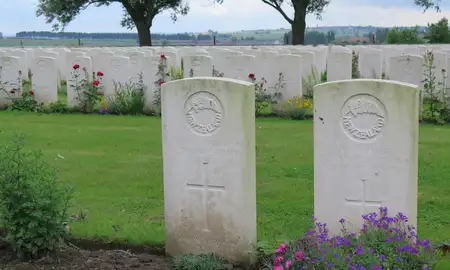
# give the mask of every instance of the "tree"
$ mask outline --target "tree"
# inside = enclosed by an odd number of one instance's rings
[[[328,43],[330,43],[334,41],[335,39],[335,32],[333,31],[328,31],[327,35],[327,39]]]
[[[376,33],[377,43],[385,43],[387,39],[387,36],[389,32],[389,29],[387,28],[377,28]]]
[[[414,3],[419,6],[424,8],[424,11],[426,11],[430,9],[434,9],[439,12],[440,10],[440,8],[441,0],[414,0]]]
[[[450,35],[449,26],[447,18],[442,18],[440,21],[434,24],[428,24],[428,29],[427,29],[424,37],[429,40],[430,43],[450,43]]]
[[[292,44],[295,45],[300,44],[304,44],[305,40],[306,18],[306,14],[315,14],[317,18],[321,18],[321,14],[323,13],[325,7],[329,4],[331,0],[262,0],[262,2],[270,6],[279,12],[287,22],[291,25],[292,31]],[[294,8],[294,15],[291,19],[281,7],[285,2]]]
[[[37,16],[44,16],[47,23],[53,23],[53,28],[55,31],[64,29],[70,22],[74,20],[79,13],[92,5],[96,7],[104,6],[108,6],[112,3],[119,3],[123,5],[124,13],[121,25],[130,29],[136,28],[138,33],[139,41],[140,46],[151,46],[151,37],[150,30],[154,17],[165,10],[172,10],[171,18],[176,21],[178,15],[184,15],[188,13],[189,9],[189,5],[181,0],[39,0],[36,12]],[[222,0],[216,0],[219,2]]]
[[[419,27],[417,25],[416,27],[410,28],[398,28],[396,27],[390,30],[387,36],[387,40],[388,44],[420,44],[425,42],[418,36],[418,31]]]

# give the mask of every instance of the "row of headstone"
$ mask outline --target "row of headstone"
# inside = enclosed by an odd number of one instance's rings
[[[44,85],[37,83],[32,86],[36,91],[36,98],[39,102],[48,103],[56,101],[58,86],[62,80],[71,80],[72,65],[78,64],[90,71],[101,71],[105,74],[103,84],[107,98],[114,93],[114,81],[123,83],[136,81],[137,75],[142,72],[144,84],[147,88],[147,107],[152,107],[155,88],[156,74],[160,53],[167,57],[167,68],[184,66],[184,78],[202,76],[218,76],[246,81],[249,81],[248,74],[255,74],[258,81],[264,78],[269,92],[276,91],[276,85],[280,79],[280,74],[283,74],[283,86],[281,98],[278,102],[283,102],[295,96],[303,96],[302,78],[307,78],[312,74],[316,76],[316,82],[320,81],[320,72],[327,71],[327,81],[352,79],[352,51],[357,52],[359,58],[358,69],[362,78],[381,78],[384,70],[385,78],[421,85],[423,78],[423,63],[419,59],[427,49],[434,49],[436,81],[445,81],[449,86],[450,78],[440,70],[450,70],[446,47],[403,47],[381,46],[377,47],[355,46],[342,47],[338,46],[325,47],[295,46],[272,47],[268,46],[256,48],[249,47],[209,48],[192,47],[172,48],[82,48],[74,48],[70,50],[66,48],[36,49],[29,48],[19,49],[8,48],[0,50],[0,56],[8,58],[1,64],[6,65],[10,63],[10,71],[6,75],[2,75],[2,81],[17,82],[17,75],[12,70],[20,70],[22,79],[28,79],[28,68],[38,83],[41,75],[46,77]],[[68,86],[68,104],[76,103],[69,81]],[[168,75],[164,81],[171,80]],[[57,83],[55,87],[54,79],[55,75]]]
[[[254,89],[251,83],[221,78],[190,78],[171,82],[162,86],[162,118],[166,252],[170,255],[209,253],[213,252],[230,261],[250,263],[256,259],[256,190]],[[339,234],[341,229],[340,219],[345,218],[348,230],[355,231],[362,225],[361,215],[378,211],[378,207],[388,207],[390,214],[400,212],[409,217],[410,224],[417,225],[418,151],[418,110],[419,88],[415,85],[383,80],[358,79],[332,82],[316,85],[314,93],[314,212],[317,219],[328,224],[331,236]]]

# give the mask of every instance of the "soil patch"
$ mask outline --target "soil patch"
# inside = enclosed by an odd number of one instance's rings
[[[164,270],[169,269],[169,260],[160,255],[154,255],[147,253],[133,253],[130,251],[115,249],[117,250],[86,250],[75,247],[66,247],[62,250],[50,256],[44,257],[38,260],[27,262],[23,262],[15,258],[13,252],[6,244],[2,243],[0,246],[0,269],[22,270],[49,269],[63,270],[80,269],[86,270],[91,269],[111,270],[116,269],[139,269]]]

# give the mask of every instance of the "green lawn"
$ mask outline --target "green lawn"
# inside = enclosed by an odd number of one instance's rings
[[[44,115],[25,113],[0,112],[1,131],[0,140],[4,142],[11,140],[15,131],[27,133],[29,147],[42,149],[46,157],[59,168],[62,179],[73,184],[76,190],[74,207],[71,212],[75,215],[81,211],[88,213],[86,221],[72,221],[71,226],[72,232],[79,237],[102,237],[125,240],[135,243],[164,243],[162,155],[160,117],[82,115]],[[294,121],[275,119],[257,119],[256,126],[257,158],[257,182],[258,238],[274,245],[285,239],[295,239],[308,228],[313,211],[313,125],[311,121]],[[450,126],[420,125],[419,187],[419,234],[435,241],[450,240]]]

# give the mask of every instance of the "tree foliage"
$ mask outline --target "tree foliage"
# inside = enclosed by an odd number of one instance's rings
[[[398,28],[396,27],[390,30],[387,36],[387,42],[390,44],[420,44],[424,43],[424,40],[420,38],[418,34],[419,28],[418,26],[411,28]]]
[[[414,0],[414,4],[415,4],[419,6],[424,8],[424,11],[426,11],[430,9],[434,9],[439,12],[440,10],[440,8],[441,0]]]
[[[188,4],[180,0],[39,0],[36,12],[37,16],[44,16],[47,23],[53,23],[53,30],[62,30],[84,10],[91,6],[99,7],[104,6],[108,6],[113,3],[118,3],[122,4],[124,11],[124,16],[121,22],[122,26],[132,29],[137,21],[150,25],[154,17],[155,16],[165,10],[172,9],[172,19],[176,20],[177,16],[186,14],[189,10]]]
[[[425,38],[431,43],[450,43],[450,35],[448,19],[443,17],[440,21],[434,24],[428,24],[428,28],[426,32],[425,33]]]

